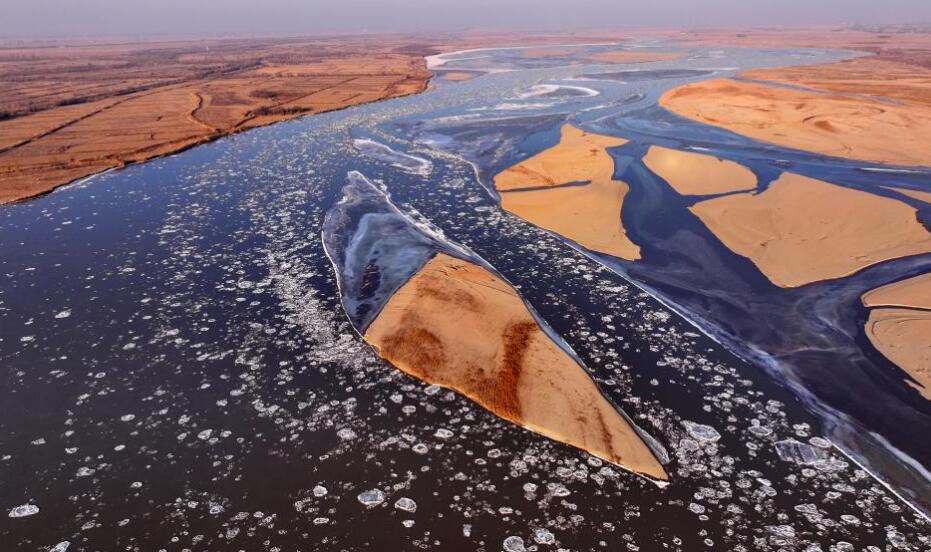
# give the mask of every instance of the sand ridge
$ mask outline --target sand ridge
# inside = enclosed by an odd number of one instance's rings
[[[829,156],[879,163],[909,166],[931,166],[931,153],[927,146],[931,141],[931,106],[886,102],[871,98],[800,90],[729,79],[716,79],[686,85],[667,92],[659,100],[660,105],[671,112],[698,122],[729,130],[755,140]]]
[[[752,190],[757,187],[757,176],[749,169],[738,163],[709,155],[666,148],[653,145],[643,159],[644,164],[653,172],[665,180],[681,195],[705,195]]]
[[[494,180],[496,189],[500,192],[502,208],[536,225],[565,237],[590,250],[634,261],[640,258],[640,248],[628,238],[621,219],[623,202],[629,188],[625,182],[613,179],[615,167],[614,159],[604,150],[626,144],[624,139],[589,133],[566,123],[561,129],[561,136],[558,144],[499,173]]]
[[[465,395],[494,414],[548,437],[584,450],[600,458],[656,479],[664,480],[669,477],[637,432],[601,393],[583,368],[542,330],[520,297],[509,284],[478,265],[439,253],[417,272],[390,300],[365,332],[364,337],[387,360],[400,369],[424,381],[453,389]]]
[[[900,201],[790,173],[785,173],[760,194],[740,193],[699,202],[689,209],[732,251],[749,259],[775,284],[782,287],[796,287],[823,280],[847,276],[871,265],[891,259],[931,252],[931,234],[918,222],[915,209]]]

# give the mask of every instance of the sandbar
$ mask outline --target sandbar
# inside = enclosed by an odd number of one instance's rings
[[[376,348],[381,356],[403,371],[424,381],[456,390],[498,416],[550,438],[573,446],[632,471],[660,480],[668,479],[666,472],[635,429],[600,392],[583,367],[554,342],[541,328],[520,297],[509,284],[478,265],[440,253],[429,261],[403,286],[396,292],[364,333],[365,339]]]
[[[630,188],[625,182],[613,179],[615,165],[613,159],[604,149],[627,144],[625,139],[589,133],[567,124],[562,127],[560,143],[505,170],[495,176],[495,187],[500,193],[503,208],[535,225],[563,236],[590,250],[634,261],[640,258],[640,248],[628,238],[621,219],[623,201]]]
[[[925,274],[876,288],[862,295],[862,301],[865,307],[904,307],[909,308],[931,310],[931,274]],[[931,343],[931,333],[928,340]]]
[[[648,52],[626,51],[613,51],[603,52],[592,55],[590,59],[597,62],[624,64],[647,63],[652,62],[676,60],[682,58],[682,54],[673,52]]]
[[[791,173],[785,173],[760,194],[740,193],[703,201],[690,208],[721,241],[734,252],[748,258],[775,284],[782,287],[796,287],[823,280],[847,276],[871,265],[890,259],[931,252],[931,235],[918,221],[915,209],[902,202]]]
[[[861,299],[864,306],[872,309],[865,327],[866,334],[877,350],[911,376],[915,381],[906,381],[931,401],[931,272],[889,284],[865,293]]]
[[[650,170],[665,180],[679,193],[685,195],[708,195],[756,189],[758,179],[751,170],[738,163],[708,155],[671,149],[658,146],[651,146],[643,161]]]
[[[871,311],[865,329],[870,342],[888,359],[910,375],[915,381],[905,381],[920,392],[925,399],[931,400],[931,336],[931,311],[895,308],[876,308]]]
[[[460,72],[447,72],[442,75],[442,79],[448,81],[464,81],[469,80],[475,77],[476,75],[472,73]]]
[[[835,63],[778,68],[756,69],[741,72],[739,76],[750,79],[768,81],[846,94],[854,94],[885,98],[916,104],[931,105],[931,69],[910,64],[871,57],[863,57]]]
[[[562,48],[527,48],[522,51],[522,57],[538,59],[556,57],[565,57],[573,54],[574,50]]]
[[[727,79],[719,79],[695,83],[673,89],[661,97],[660,105],[672,112],[695,121],[729,130],[755,140],[829,156],[879,163],[909,166],[931,166],[931,107],[926,105],[885,102],[873,98],[802,90]]]

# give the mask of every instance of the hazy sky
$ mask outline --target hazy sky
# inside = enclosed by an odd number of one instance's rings
[[[55,36],[59,35],[305,32],[312,33],[338,32],[488,29],[548,29],[623,28],[653,26],[767,25],[852,22],[865,23],[894,22],[931,22],[931,0],[1,0],[0,5],[0,36]]]

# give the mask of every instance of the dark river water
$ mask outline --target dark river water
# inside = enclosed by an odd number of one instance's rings
[[[632,66],[569,64],[564,59],[525,59],[517,49],[458,53],[438,67],[485,74],[463,84],[439,82],[427,93],[257,129],[170,157],[97,176],[32,201],[0,208],[0,498],[8,514],[0,528],[8,550],[502,550],[928,550],[931,528],[920,510],[931,505],[929,485],[931,409],[862,335],[861,292],[931,268],[931,255],[882,264],[845,279],[785,290],[774,287],[746,260],[729,252],[688,212],[689,199],[676,195],[639,160],[649,144],[701,148],[751,167],[765,185],[786,170],[885,195],[879,184],[929,190],[928,171],[868,172],[860,165],[767,146],[675,117],[654,106],[661,92],[685,82],[732,74],[740,68],[825,62],[849,55],[828,51],[685,50],[683,60]],[[605,393],[668,452],[671,483],[665,488],[498,419],[457,394],[416,381],[380,360],[358,336],[343,309],[334,269],[321,240],[325,215],[342,195],[353,170],[386,192],[385,202],[495,268],[575,352]],[[632,185],[623,216],[630,237],[643,247],[643,261],[633,263],[591,255],[502,211],[489,185],[492,174],[555,143],[566,121],[632,141],[614,152],[617,176]],[[931,220],[928,206],[915,202],[923,221]],[[578,48],[579,59],[605,47]]]

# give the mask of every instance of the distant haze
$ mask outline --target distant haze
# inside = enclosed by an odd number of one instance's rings
[[[258,33],[317,33],[527,29],[554,30],[593,29],[618,29],[638,27],[685,27],[838,23],[910,23],[931,21],[931,0],[3,0],[0,10],[0,36],[66,36]]]

